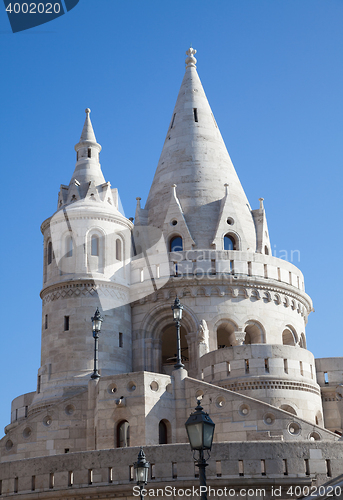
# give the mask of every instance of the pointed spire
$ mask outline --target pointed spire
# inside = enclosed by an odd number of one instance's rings
[[[88,142],[97,143],[92,125],[90,118],[90,113],[91,111],[88,107],[85,111],[86,113],[86,117],[85,121],[80,140],[80,143]]]
[[[189,230],[198,248],[210,248],[217,225],[223,194],[223,178],[230,184],[230,195],[236,213],[240,215],[244,232],[242,236],[242,249],[255,248],[256,244],[255,228],[249,204],[225,146],[196,69],[196,50],[190,46],[186,53],[186,69],[163,148],[146,205],[149,212],[149,223],[162,229],[167,209],[165,202],[169,195],[171,181],[178,184],[178,195]]]
[[[75,150],[77,153],[77,160],[71,183],[75,178],[81,185],[81,192],[85,195],[88,190],[88,183],[85,187],[84,185],[86,183],[94,182],[95,187],[105,183],[105,180],[101,170],[99,159],[99,154],[101,150],[101,145],[97,143],[90,117],[90,108],[85,109],[86,116],[80,140],[75,146]]]

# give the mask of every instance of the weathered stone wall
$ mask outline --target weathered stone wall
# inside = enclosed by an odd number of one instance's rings
[[[300,486],[320,485],[339,474],[343,468],[342,443],[314,443],[310,442],[276,443],[255,442],[249,443],[232,442],[228,443],[217,443],[213,447],[207,470],[208,484],[218,488],[266,488],[265,498],[271,498],[271,488],[282,487],[282,498],[294,498],[294,494],[286,493],[291,487]],[[0,465],[1,498],[11,498],[15,495],[24,498],[40,499],[51,498],[109,498],[120,497],[128,500],[134,498],[132,489],[135,484],[133,477],[133,465],[137,458],[139,447],[122,449],[113,449],[66,454],[56,456],[16,461]],[[168,485],[177,488],[184,488],[199,485],[190,447],[186,444],[149,446],[143,448],[152,467],[147,488],[163,488]],[[253,498],[262,496],[257,494]]]

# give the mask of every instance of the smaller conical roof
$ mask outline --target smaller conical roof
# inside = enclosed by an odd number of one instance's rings
[[[75,146],[75,150],[77,153],[77,160],[74,172],[71,179],[71,183],[75,183],[75,178],[81,186],[85,183],[94,182],[95,187],[106,182],[105,181],[101,168],[99,160],[99,154],[101,150],[101,145],[97,143],[90,117],[90,108],[85,109],[86,116],[80,140]],[[88,187],[80,190],[87,192]]]
[[[86,113],[86,117],[85,121],[80,140],[79,142],[81,143],[86,142],[90,142],[97,143],[92,124],[90,118],[90,113],[91,111],[88,107],[85,111]]]

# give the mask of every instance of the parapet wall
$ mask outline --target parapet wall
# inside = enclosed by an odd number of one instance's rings
[[[125,499],[133,498],[132,489],[135,484],[133,476],[133,465],[137,458],[139,447],[134,448],[113,449],[75,453],[17,461],[0,465],[0,474],[1,496],[5,499],[20,495],[24,498],[65,498],[81,495],[88,495],[84,498],[111,498],[118,495]],[[341,473],[343,467],[342,442],[330,443],[318,442],[278,443],[255,442],[249,443],[232,442],[214,444],[207,469],[208,484],[218,487],[264,487],[267,491],[265,498],[269,496],[271,487],[282,486],[285,498],[287,488],[314,484],[318,486]],[[185,488],[199,485],[189,444],[149,446],[143,448],[151,466],[148,488],[162,488],[168,485]]]

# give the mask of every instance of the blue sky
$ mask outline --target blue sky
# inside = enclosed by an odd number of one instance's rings
[[[40,358],[42,259],[42,237],[39,225],[55,211],[60,183],[68,184],[75,165],[74,145],[79,141],[87,106],[92,109],[92,120],[98,142],[102,145],[101,161],[105,178],[118,189],[127,217],[134,216],[136,197],[140,196],[144,205],[162,147],[184,72],[185,52],[191,43],[197,49],[198,71],[217,122],[252,208],[258,208],[258,197],[264,197],[272,246],[278,257],[282,250],[300,250],[300,262],[293,261],[304,272],[306,289],[312,298],[316,312],[311,314],[307,329],[307,345],[316,357],[343,356],[340,319],[340,295],[342,234],[341,227],[343,80],[343,4],[341,0],[173,0],[168,2],[159,0],[80,0],[79,4],[67,14],[49,23],[25,32],[12,34],[5,10],[0,5],[1,95],[0,139],[3,187],[1,201],[3,223],[1,252],[2,270],[1,302],[3,319],[2,344],[3,382],[1,386],[0,430],[10,422],[10,402],[18,395],[35,390]]]

